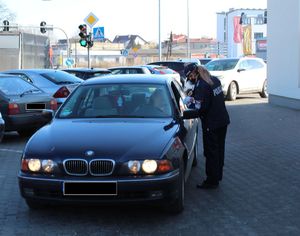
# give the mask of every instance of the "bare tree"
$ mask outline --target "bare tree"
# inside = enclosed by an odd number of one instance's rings
[[[16,17],[16,14],[13,12],[0,0],[0,24],[1,24],[3,20],[14,21]]]

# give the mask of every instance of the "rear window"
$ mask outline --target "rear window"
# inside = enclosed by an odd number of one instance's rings
[[[9,96],[16,95],[20,95],[26,92],[37,93],[41,93],[42,91],[36,87],[25,81],[21,78],[15,77],[11,77],[3,78],[4,77],[0,78],[0,89],[4,94]]]
[[[205,66],[209,71],[223,71],[230,70],[234,69],[237,64],[239,60],[237,59],[228,59],[224,60],[220,59],[221,60],[216,60],[208,62]]]
[[[151,64],[166,66],[176,71],[180,71],[184,70],[184,63],[170,62],[158,62],[156,63],[151,63]]]
[[[40,75],[44,77],[52,82],[56,84],[66,84],[81,83],[82,81],[82,80],[66,72],[58,71],[53,71],[49,72],[41,73]]]

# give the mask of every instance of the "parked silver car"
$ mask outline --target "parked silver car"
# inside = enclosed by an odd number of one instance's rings
[[[20,76],[27,81],[35,85],[40,88],[51,96],[57,100],[57,104],[60,105],[63,103],[68,96],[83,80],[77,77],[66,72],[57,70],[49,69],[21,69],[19,70],[9,70],[2,73],[6,73]]]
[[[267,67],[264,61],[259,58],[255,58],[245,57],[243,58],[234,58],[216,59],[212,61],[207,63],[205,66],[210,72],[213,76],[218,77],[221,82],[223,91],[226,96],[228,100],[235,100],[237,95],[243,93],[259,93],[261,97],[265,98],[268,96],[267,89]]]
[[[174,79],[180,84],[181,84],[180,78],[180,74],[172,69],[169,68],[165,66],[155,65],[143,65],[139,66],[129,66],[113,67],[108,69],[113,73],[111,74],[148,74],[161,75]]]

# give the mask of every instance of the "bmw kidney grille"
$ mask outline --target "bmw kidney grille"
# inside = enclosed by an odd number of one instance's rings
[[[89,174],[95,176],[104,176],[112,174],[115,164],[116,163],[112,160],[108,160],[100,159],[91,160],[88,164],[88,161],[81,159],[72,160],[68,159],[63,162],[64,169],[67,174],[69,175],[80,176],[84,176]]]

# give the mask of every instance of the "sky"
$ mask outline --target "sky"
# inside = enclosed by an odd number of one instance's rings
[[[45,21],[49,25],[61,28],[66,32],[69,38],[78,35],[79,31],[78,26],[84,23],[84,19],[91,12],[99,18],[99,20],[94,27],[104,27],[106,37],[113,40],[116,35],[138,34],[147,41],[158,41],[159,23],[158,16],[159,0],[1,0],[7,7],[16,14],[16,23],[19,25],[39,25],[41,21]],[[187,15],[189,15],[190,26],[189,31],[190,38],[199,38],[203,36],[216,38],[216,13],[226,11],[230,8],[240,9],[241,8],[267,8],[267,0],[160,0],[161,12],[161,39],[162,41],[167,39],[171,31],[176,34],[187,34]],[[187,14],[187,2],[189,2],[189,14]]]

